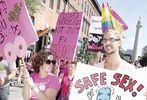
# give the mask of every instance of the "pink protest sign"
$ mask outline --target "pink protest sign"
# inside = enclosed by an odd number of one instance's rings
[[[4,53],[4,49],[6,44],[11,43],[15,45],[14,42],[15,38],[19,36],[21,36],[25,41],[27,45],[27,46],[34,42],[38,40],[38,37],[32,24],[27,10],[25,4],[23,0],[13,0],[12,2],[8,0],[1,0],[0,3],[0,52],[2,52],[4,58],[6,58],[6,53]],[[17,42],[19,42],[18,40]]]
[[[76,46],[79,34],[81,24],[82,16],[83,13],[81,12],[70,12],[66,13],[62,13],[59,15],[55,31],[53,36],[53,40],[51,44],[51,51],[55,58],[66,60],[73,60],[76,48]]]

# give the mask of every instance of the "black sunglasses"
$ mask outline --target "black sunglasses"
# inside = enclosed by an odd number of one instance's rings
[[[54,66],[56,63],[56,61],[54,60],[48,60],[47,59],[46,64],[51,64],[51,62]]]

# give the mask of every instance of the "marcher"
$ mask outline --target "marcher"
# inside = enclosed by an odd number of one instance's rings
[[[108,31],[104,32],[103,37],[103,45],[105,52],[106,56],[107,56],[104,61],[95,65],[96,67],[100,67],[106,69],[118,71],[126,71],[131,73],[132,72],[136,72],[134,71],[136,70],[134,65],[127,62],[121,58],[119,52],[119,48],[121,47],[122,41],[122,35],[117,33],[115,30],[106,30]],[[133,76],[134,74],[135,76],[135,73],[132,73]],[[138,100],[138,96],[137,99],[134,100]],[[146,92],[145,97],[147,94]]]
[[[26,100],[55,100],[55,98],[60,88],[60,84],[59,79],[56,75],[52,74],[51,72],[53,68],[53,65],[54,63],[52,59],[48,59],[49,53],[46,51],[40,51],[33,60],[32,65],[33,65],[34,73],[33,72],[29,78],[29,74],[27,70],[25,68],[24,73],[24,83],[23,94],[23,98]]]
[[[9,88],[10,80],[15,77],[16,73],[16,69],[17,71],[16,67],[16,63],[15,62],[9,63],[5,60],[3,60],[3,58],[0,54],[0,100],[8,100],[10,91]]]
[[[76,68],[76,62],[74,61],[66,61],[66,64],[68,71],[64,73],[61,84],[61,88],[60,93],[58,100],[68,100],[69,98],[70,91],[72,86],[72,82],[74,77],[74,72]]]
[[[60,60],[59,70],[60,68],[58,76],[60,80],[61,83],[64,73],[68,72],[67,66],[66,65],[66,61],[64,60]]]
[[[33,73],[32,62],[36,55],[36,53],[33,53],[26,64],[26,67],[29,73],[29,74]]]
[[[18,74],[17,72],[18,76],[17,80],[18,86],[22,86],[23,84],[22,80],[23,72],[23,63],[22,58],[18,58],[17,56],[16,63],[18,70]]]
[[[103,45],[105,52],[106,56],[107,56],[103,62],[102,60],[102,62],[95,65],[95,66],[100,67],[102,67],[106,69],[113,70],[130,70],[135,69],[135,66],[131,64],[130,64],[124,60],[120,57],[119,50],[122,44],[122,34],[118,33],[114,30],[110,30],[110,29],[106,31],[105,31],[103,35]]]

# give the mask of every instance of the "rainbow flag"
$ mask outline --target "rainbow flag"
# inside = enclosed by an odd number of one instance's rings
[[[121,33],[129,28],[127,26],[126,24],[121,18],[114,10],[109,7],[108,3],[103,3],[102,6],[102,31],[104,32],[109,29],[113,29],[117,31],[119,33]]]

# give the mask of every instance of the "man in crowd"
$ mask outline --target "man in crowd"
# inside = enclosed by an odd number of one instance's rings
[[[5,60],[3,58],[1,54],[0,55],[0,100],[8,100],[9,96],[9,90],[10,92],[9,88],[10,80],[15,77],[16,71],[16,63],[15,62],[9,63]]]
[[[114,70],[130,70],[135,69],[135,66],[132,65],[127,62],[120,57],[119,50],[122,44],[122,34],[120,33],[118,33],[114,30],[110,29],[106,31],[105,31],[103,35],[103,45],[105,52],[106,56],[107,56],[105,60],[97,65],[94,66],[104,67],[105,69]]]

